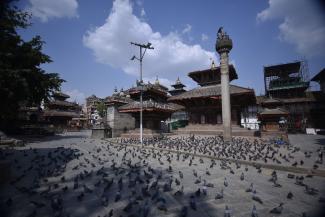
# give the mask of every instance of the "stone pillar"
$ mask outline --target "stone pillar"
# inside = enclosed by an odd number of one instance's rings
[[[216,44],[216,50],[220,55],[220,62],[221,82],[221,86],[222,108],[222,113],[223,127],[224,131],[223,133],[224,141],[231,142],[232,131],[231,126],[231,105],[230,101],[229,78],[229,59],[228,54],[232,48],[232,41],[226,33],[227,32],[224,32],[222,26],[218,31],[217,39]]]
[[[224,131],[223,136],[225,141],[231,141],[231,105],[230,101],[229,80],[229,73],[228,56],[228,52],[224,52],[220,54],[220,61],[221,81],[221,87],[222,107],[222,113],[223,127]]]

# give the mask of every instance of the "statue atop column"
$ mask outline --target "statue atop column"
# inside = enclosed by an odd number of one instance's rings
[[[223,52],[229,52],[232,48],[232,41],[229,36],[224,30],[223,27],[220,27],[217,33],[216,50],[219,54]]]

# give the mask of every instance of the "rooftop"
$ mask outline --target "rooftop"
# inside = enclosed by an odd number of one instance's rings
[[[67,111],[55,110],[45,110],[43,114],[43,116],[48,117],[65,117],[70,118],[79,117],[79,114],[75,112],[71,111]]]
[[[301,62],[299,61],[295,61],[297,62],[294,62],[282,64],[268,66],[264,66],[264,72],[265,76],[278,76],[280,77],[287,76],[292,73],[296,73],[299,72],[301,64]]]
[[[325,68],[322,69],[322,70],[311,79],[311,81],[318,81],[325,80]]]
[[[289,112],[283,109],[279,108],[271,109],[266,108],[261,112],[258,114],[263,116],[264,115],[289,115]]]
[[[70,96],[61,92],[55,92],[51,95],[55,98],[57,97],[60,98],[64,98],[65,99],[70,98]]]
[[[183,106],[178,105],[173,103],[167,103],[157,102],[149,100],[145,101],[143,101],[143,111],[153,111],[166,112],[170,113],[183,109]],[[119,107],[119,111],[122,112],[139,112],[140,110],[140,102],[136,101],[134,101]]]
[[[221,82],[221,77],[220,66],[216,67],[214,67],[204,70],[195,71],[188,73],[188,76],[192,78],[195,81],[201,86],[205,86],[209,85],[220,84]],[[229,66],[229,79],[230,83],[232,80],[238,79],[238,75],[237,75],[235,67],[231,64]]]
[[[176,96],[172,96],[167,100],[170,101],[175,101],[196,98],[208,97],[219,96],[221,95],[221,84],[218,84],[214,85],[199,87],[193,89]],[[230,94],[232,95],[249,94],[255,95],[254,90],[249,88],[246,88],[234,85],[229,85],[230,90]]]

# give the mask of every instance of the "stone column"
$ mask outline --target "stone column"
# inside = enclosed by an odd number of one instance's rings
[[[231,105],[230,101],[229,78],[229,59],[228,54],[232,48],[232,41],[226,33],[227,32],[224,32],[222,27],[221,27],[218,32],[217,40],[216,45],[216,50],[220,55],[220,62],[221,82],[221,86],[222,108],[222,112],[223,128],[224,130],[223,135],[224,141],[231,142],[232,131],[231,126]]]
[[[220,54],[220,61],[221,81],[221,87],[222,107],[222,113],[223,127],[224,131],[223,136],[225,141],[231,141],[231,105],[230,101],[229,80],[229,75],[228,56],[228,52],[224,52]]]

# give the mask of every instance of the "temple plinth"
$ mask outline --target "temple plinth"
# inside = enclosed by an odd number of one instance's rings
[[[232,48],[232,41],[226,33],[227,32],[224,32],[222,26],[218,31],[217,39],[216,44],[216,50],[219,54],[220,56],[220,60],[221,82],[221,88],[222,110],[223,129],[224,129],[223,135],[224,141],[226,141],[230,142],[231,140],[232,133],[231,126],[231,106],[230,102],[229,79],[229,58],[228,54]]]

